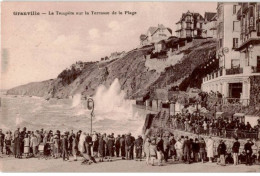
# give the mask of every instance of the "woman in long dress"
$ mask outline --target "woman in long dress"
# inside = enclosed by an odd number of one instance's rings
[[[150,154],[149,150],[150,152],[150,142],[151,142],[149,138],[147,137],[144,143],[144,150],[146,158],[146,164],[149,165]]]
[[[24,143],[24,153],[26,157],[27,158],[28,158],[30,149],[30,140],[27,133],[26,135],[25,133],[25,137],[23,141]]]
[[[99,140],[98,147],[98,149],[100,160],[98,161],[103,162],[103,160],[105,156],[105,148],[106,144],[103,138],[105,136],[101,136]]]
[[[214,141],[210,136],[209,138],[206,145],[207,149],[207,157],[209,158],[209,162],[212,162],[212,158],[214,157]]]
[[[82,133],[81,134],[79,140],[78,148],[80,152],[80,153],[84,153],[85,151],[84,143],[86,138],[86,133],[84,132]]]

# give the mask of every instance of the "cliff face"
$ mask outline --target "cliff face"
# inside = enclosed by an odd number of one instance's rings
[[[21,95],[27,95],[45,97],[49,98],[53,97],[60,98],[66,98],[77,93],[87,96],[93,96],[98,86],[102,84],[109,87],[116,78],[118,78],[122,89],[126,92],[128,98],[134,98],[143,96],[152,91],[154,87],[162,87],[166,80],[169,84],[173,84],[189,76],[196,67],[206,61],[202,56],[204,52],[214,51],[216,44],[214,40],[210,41],[204,41],[197,43],[190,48],[184,49],[180,54],[184,56],[179,60],[177,64],[173,64],[173,69],[166,68],[164,72],[159,72],[146,66],[146,55],[150,53],[153,49],[153,47],[147,47],[130,51],[123,58],[105,62],[92,62],[84,63],[80,71],[75,72],[74,69],[61,73],[56,79],[35,83],[31,83],[8,90],[6,94]],[[166,76],[166,74],[170,70],[172,76]],[[158,61],[159,63],[164,61]]]

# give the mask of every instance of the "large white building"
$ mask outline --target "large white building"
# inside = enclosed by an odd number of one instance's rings
[[[219,92],[223,94],[225,98],[238,99],[244,104],[248,104],[251,92],[250,93],[251,84],[250,77],[255,76],[260,76],[260,39],[257,31],[259,31],[259,6],[255,3],[239,3],[231,2],[233,3],[223,2],[218,3],[217,12],[217,47],[216,56],[219,62],[219,68],[215,71],[203,78],[202,90],[208,92],[212,91],[215,92]],[[253,15],[255,17],[251,18],[247,14]]]

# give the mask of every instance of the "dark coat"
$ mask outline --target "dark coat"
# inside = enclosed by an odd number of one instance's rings
[[[237,140],[236,143],[235,141],[232,148],[232,152],[235,153],[239,153],[240,144]]]
[[[21,138],[17,137],[14,139],[14,155],[18,155],[19,157],[22,153],[21,154],[21,149],[22,143],[21,142]]]
[[[247,142],[244,146],[244,148],[246,152],[247,153],[252,154],[252,145],[254,145],[254,143],[251,143]]]
[[[68,146],[69,142],[68,144],[68,139],[69,138],[65,137],[63,138],[62,139],[62,150],[68,150]]]
[[[105,155],[105,148],[106,144],[105,140],[101,137],[99,140],[98,145],[98,151],[100,155],[100,157],[104,157]]]
[[[113,156],[113,151],[114,143],[114,139],[112,138],[108,138],[107,147],[108,147],[109,155],[109,156]]]
[[[226,147],[225,143],[220,143],[222,144],[219,144],[217,151],[218,149],[218,155],[225,155],[226,153]]]
[[[189,139],[186,139],[183,144],[183,152],[186,153],[190,153],[192,148],[192,145]]]

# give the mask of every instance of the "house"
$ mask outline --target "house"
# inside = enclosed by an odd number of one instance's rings
[[[140,37],[140,45],[142,46],[146,45],[153,44],[162,40],[168,39],[172,34],[172,30],[170,28],[166,28],[163,24],[158,24],[158,26],[156,27],[151,27],[147,30],[146,34],[141,34]]]
[[[217,13],[211,12],[205,12],[204,17],[204,22],[203,29],[204,29],[203,33],[203,37],[210,38],[216,38],[217,36]]]
[[[115,52],[111,53],[110,57],[109,55],[109,60],[111,60],[121,58],[124,56],[125,56],[125,51],[121,52]]]
[[[260,94],[260,84],[259,86],[260,78],[260,31],[259,16],[260,4],[251,2],[249,3],[223,2],[218,3],[217,12],[217,48],[216,57],[219,63],[219,67],[216,71],[206,75],[203,79],[202,90],[208,92],[219,92],[230,102],[231,100],[237,102],[247,105],[252,101],[259,102],[260,97],[256,95]]]
[[[202,37],[202,33],[204,29],[203,28],[204,18],[198,13],[191,13],[189,10],[187,13],[183,13],[180,19],[176,24],[177,25],[176,36],[180,38],[198,38]]]

